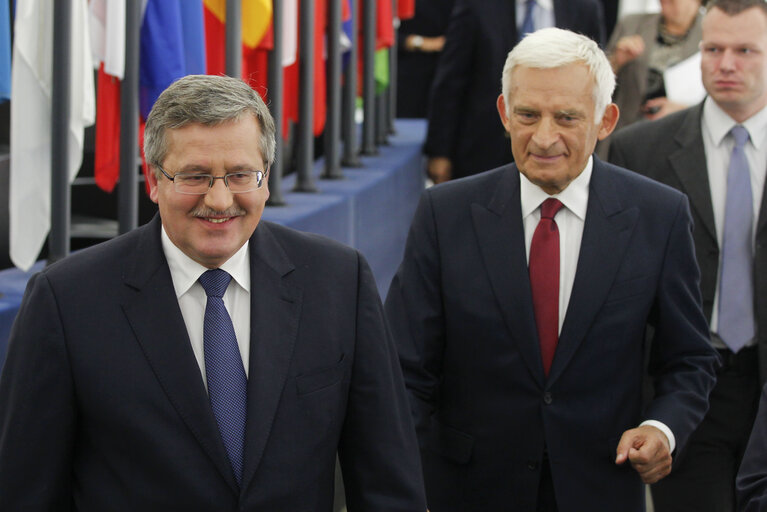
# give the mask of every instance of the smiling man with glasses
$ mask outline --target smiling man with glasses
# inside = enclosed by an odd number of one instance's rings
[[[417,444],[395,350],[387,331],[373,275],[359,252],[322,237],[301,233],[260,219],[269,196],[268,169],[274,159],[275,125],[262,99],[243,81],[221,76],[188,76],[171,85],[158,99],[146,121],[145,157],[153,172],[149,174],[150,198],[159,205],[159,216],[137,230],[63,260],[32,278],[14,327],[0,383],[0,493],[4,510],[121,510],[248,511],[331,510],[333,500],[336,453],[342,465],[348,510],[411,512],[426,509]]]

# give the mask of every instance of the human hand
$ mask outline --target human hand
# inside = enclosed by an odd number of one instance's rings
[[[669,101],[667,97],[658,97],[646,101],[642,106],[642,110],[644,118],[650,120],[659,119],[674,112],[681,110],[687,107],[687,105],[682,104]]]
[[[620,70],[624,65],[640,56],[644,52],[645,48],[644,42],[641,36],[637,35],[625,36],[619,39],[613,51],[610,56],[610,62],[614,72]]]
[[[672,463],[668,438],[662,431],[652,425],[645,425],[624,432],[618,445],[615,463],[619,465],[623,464],[628,460],[634,469],[638,472],[644,483],[649,484],[655,483],[670,474]]]
[[[433,157],[428,159],[427,166],[427,176],[436,184],[437,184],[451,180],[451,171],[452,165],[451,160],[447,157]]]

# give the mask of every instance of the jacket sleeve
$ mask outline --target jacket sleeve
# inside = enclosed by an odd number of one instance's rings
[[[403,260],[393,280],[385,301],[385,310],[397,347],[418,435],[422,438],[429,430],[431,417],[436,407],[438,390],[442,369],[442,361],[445,343],[445,326],[440,275],[440,255],[430,196],[428,192],[421,197],[407,241]]]
[[[36,274],[30,281],[11,332],[6,360],[0,379],[0,494],[4,510],[70,510],[72,459],[76,419],[76,407],[64,332],[55,296],[45,274]]]
[[[675,216],[666,244],[664,261],[657,289],[655,303],[650,314],[649,323],[654,328],[648,372],[654,383],[655,395],[646,412],[646,418],[656,419],[666,424],[674,434],[678,453],[685,445],[687,440],[703,418],[708,408],[708,396],[716,381],[715,371],[719,364],[718,356],[709,343],[708,326],[701,308],[701,297],[699,289],[700,273],[695,257],[692,235],[692,221],[687,198],[682,196],[676,209]]]
[[[343,473],[347,504],[349,512],[359,511],[404,512],[427,510],[419,451],[401,372],[392,338],[384,317],[382,305],[371,270],[364,258],[358,255],[358,285],[356,331],[356,343],[347,409],[339,451],[339,458]]]

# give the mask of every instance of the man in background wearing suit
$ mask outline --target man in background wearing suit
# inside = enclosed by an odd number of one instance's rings
[[[761,385],[767,376],[767,214],[764,191],[767,165],[767,4],[762,0],[716,0],[710,3],[702,24],[702,79],[709,96],[699,105],[654,122],[631,126],[614,134],[609,160],[687,193],[693,214],[696,255],[702,277],[700,285],[704,311],[710,323],[710,343],[718,350],[724,363],[710,398],[710,410],[685,449],[676,455],[670,477],[652,487],[653,499],[657,511],[729,512],[735,508],[735,477],[743,455],[757,407]]]
[[[512,157],[507,136],[498,120],[494,103],[500,91],[498,78],[501,74],[502,64],[509,51],[524,35],[537,29],[554,26],[585,34],[601,44],[606,40],[601,3],[596,0],[457,0],[447,29],[445,46],[438,64],[431,93],[428,121],[428,134],[423,151],[429,156],[427,173],[437,183],[451,179],[470,175],[510,162]]]
[[[655,482],[669,473],[674,446],[682,446],[705,412],[717,357],[707,342],[707,327],[700,305],[688,202],[680,192],[591,157],[597,140],[610,134],[618,118],[617,107],[609,101],[616,82],[606,56],[590,38],[551,27],[527,36],[510,52],[503,71],[503,94],[497,98],[498,111],[511,139],[515,163],[428,189],[420,201],[406,246],[404,258],[388,293],[385,308],[397,345],[419,437],[429,509],[433,512],[502,510],[525,511],[644,511],[644,482]],[[655,328],[649,371],[660,383],[653,401],[644,410],[641,398],[647,323]]]
[[[332,508],[336,453],[341,461],[349,511],[425,511],[417,445],[400,371],[370,269],[359,253],[329,240],[259,220],[268,196],[267,173],[274,156],[275,125],[260,96],[240,80],[217,76],[188,76],[174,83],[160,96],[147,119],[145,141],[151,197],[159,206],[159,214],[146,226],[52,265],[31,279],[11,334],[6,362],[0,381],[0,493],[3,510],[53,510],[314,511]]]

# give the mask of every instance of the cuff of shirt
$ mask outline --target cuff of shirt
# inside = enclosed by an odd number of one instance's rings
[[[646,420],[641,423],[640,426],[644,426],[646,425],[653,426],[657,428],[664,433],[667,438],[669,442],[669,453],[673,453],[675,448],[675,439],[674,435],[667,425],[659,421],[655,420]]]

